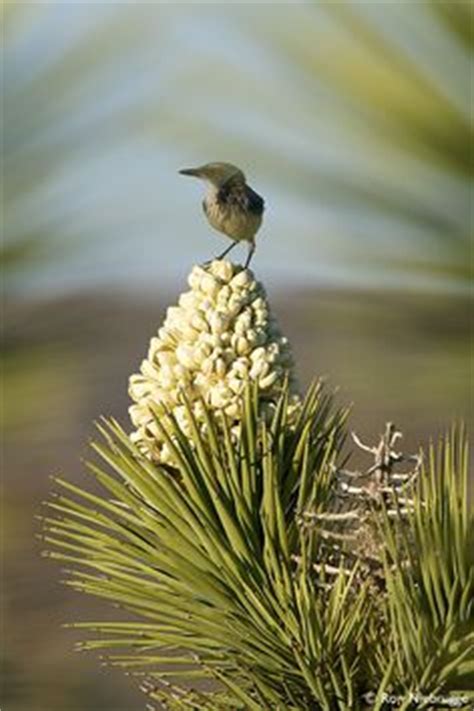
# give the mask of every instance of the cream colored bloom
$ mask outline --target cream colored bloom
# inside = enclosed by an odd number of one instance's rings
[[[130,437],[146,455],[158,461],[172,463],[169,449],[164,443],[155,422],[156,413],[162,407],[172,411],[184,432],[189,432],[189,424],[183,402],[183,392],[191,404],[197,421],[205,432],[201,398],[215,411],[224,411],[231,420],[233,433],[238,434],[242,395],[247,381],[256,381],[262,392],[262,416],[271,417],[284,379],[288,374],[293,394],[291,408],[295,413],[300,405],[293,372],[293,362],[288,341],[281,333],[272,315],[262,284],[256,281],[251,271],[226,261],[215,260],[205,269],[199,266],[193,268],[188,279],[190,290],[179,297],[178,305],[168,308],[164,325],[151,340],[147,357],[141,364],[140,373],[130,376],[129,394],[134,402],[129,411],[135,430]]]

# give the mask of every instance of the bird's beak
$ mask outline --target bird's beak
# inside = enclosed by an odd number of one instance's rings
[[[200,169],[196,168],[197,169],[183,169],[179,171],[179,174],[187,176],[197,177],[201,177],[201,173]]]

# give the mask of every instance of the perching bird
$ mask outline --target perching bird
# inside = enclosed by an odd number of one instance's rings
[[[229,163],[213,162],[194,169],[185,169],[178,172],[183,175],[198,177],[206,182],[207,192],[202,204],[206,216],[211,226],[232,239],[232,243],[217,259],[224,258],[239,241],[246,241],[250,244],[245,267],[248,266],[255,250],[255,236],[262,222],[264,207],[264,199],[247,185],[244,173],[237,167]]]

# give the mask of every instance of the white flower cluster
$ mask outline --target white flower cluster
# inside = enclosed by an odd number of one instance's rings
[[[172,463],[171,454],[155,422],[156,414],[161,405],[173,413],[184,432],[189,432],[188,416],[183,401],[183,393],[191,404],[197,421],[205,431],[201,399],[214,410],[223,410],[231,420],[233,433],[238,434],[242,393],[248,380],[256,381],[262,393],[262,416],[271,416],[285,377],[289,376],[292,393],[291,409],[294,413],[301,407],[293,372],[293,363],[288,340],[281,333],[270,311],[264,288],[254,277],[251,271],[226,261],[215,260],[205,268],[194,266],[188,280],[191,289],[180,296],[178,306],[169,307],[164,325],[151,341],[147,358],[142,363],[139,374],[131,375],[129,393],[135,404],[130,407],[130,417],[137,430],[130,436],[146,455],[158,461]]]

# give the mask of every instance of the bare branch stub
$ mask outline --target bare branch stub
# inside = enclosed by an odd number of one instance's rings
[[[407,516],[413,509],[414,503],[409,494],[409,490],[419,476],[422,464],[421,454],[407,456],[394,447],[403,436],[393,423],[388,421],[377,445],[367,445],[353,432],[352,439],[358,448],[372,457],[372,463],[364,470],[351,470],[344,468],[332,467],[334,479],[332,505],[329,511],[303,511],[297,520],[300,526],[314,532],[319,540],[322,557],[313,567],[319,572],[322,564],[327,574],[334,575],[343,568],[351,571],[356,564],[364,577],[370,576],[378,586],[382,575],[382,561],[377,520],[381,510],[392,520]],[[403,464],[405,471],[396,471]],[[409,464],[413,467],[406,471]]]

